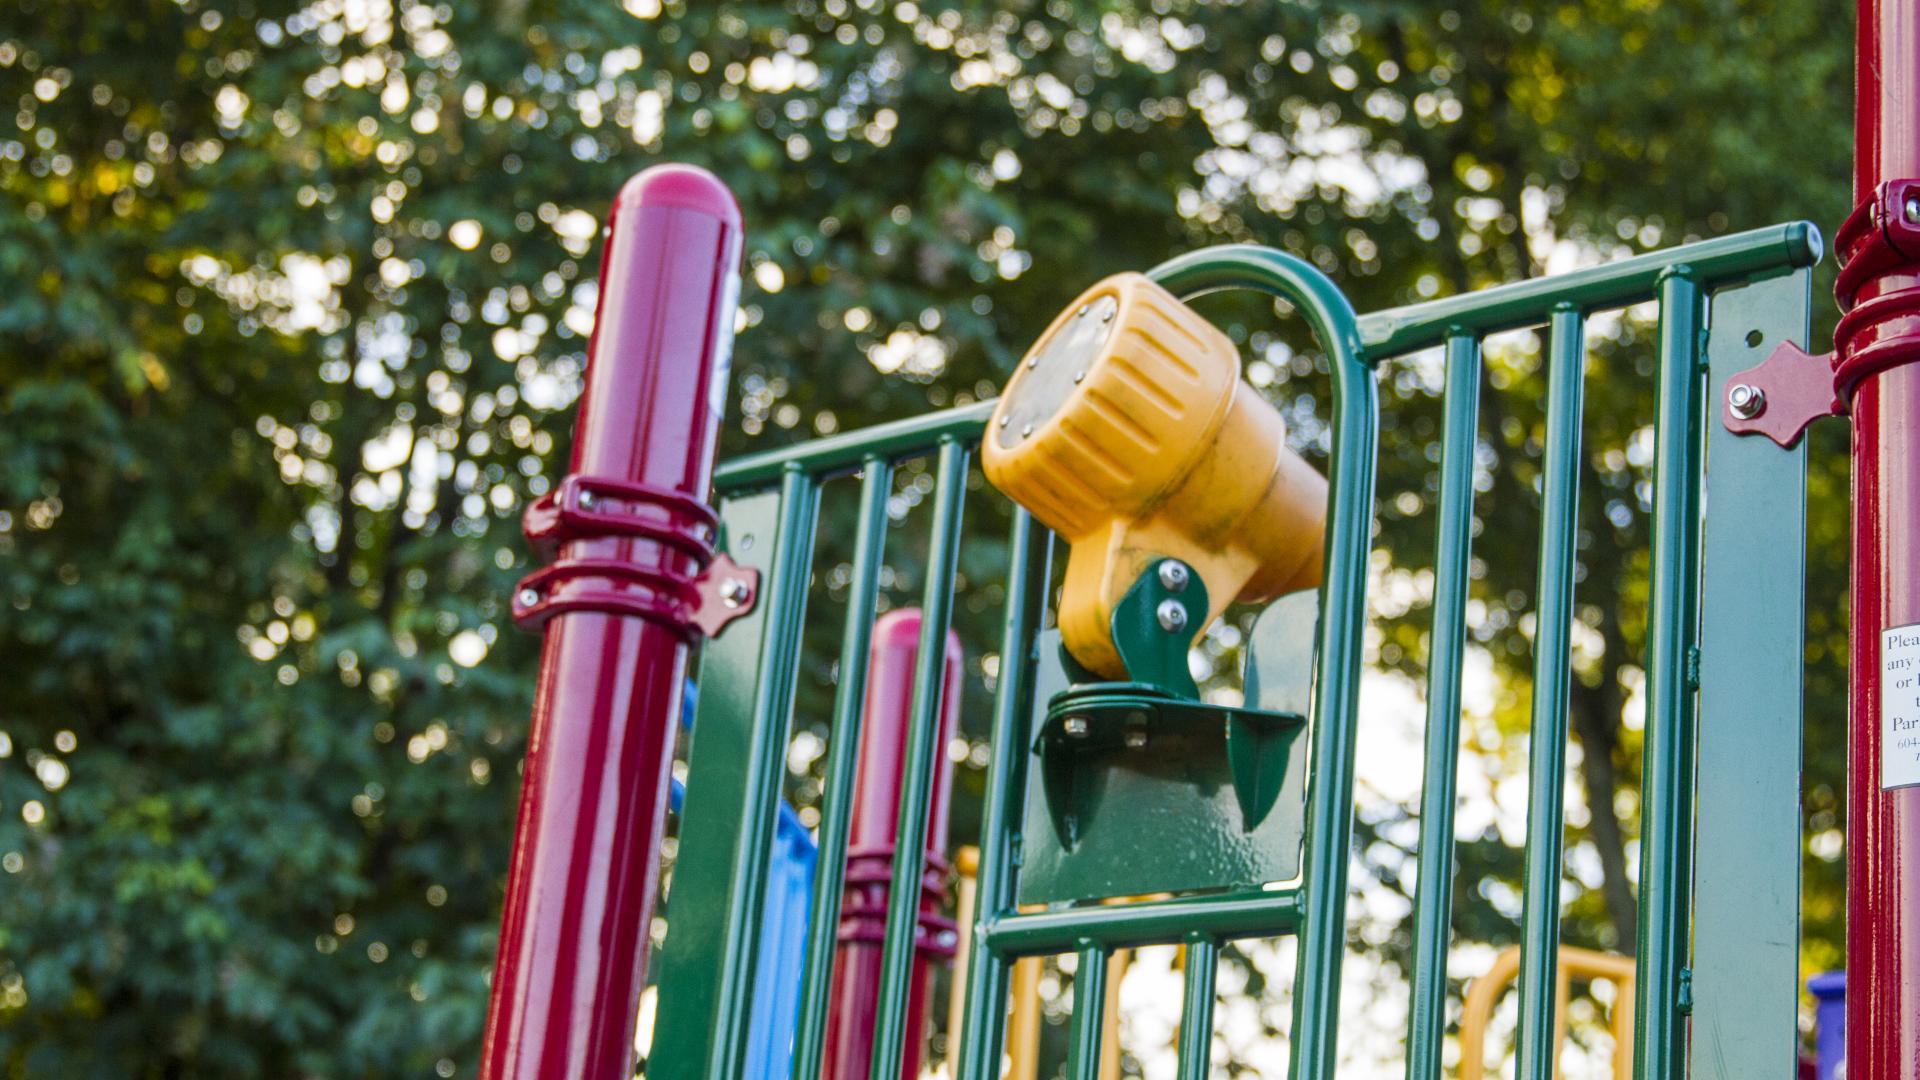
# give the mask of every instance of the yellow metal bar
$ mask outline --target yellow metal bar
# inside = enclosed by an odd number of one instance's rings
[[[1635,961],[1629,957],[1571,946],[1560,946],[1557,956],[1556,991],[1559,1004],[1554,1043],[1555,1076],[1559,1074],[1558,1065],[1566,1034],[1566,1008],[1573,981],[1608,981],[1616,987],[1610,1015],[1615,1046],[1613,1058],[1615,1080],[1632,1080],[1631,1063],[1634,1032],[1632,1006],[1635,990]],[[1485,1080],[1485,1041],[1495,1008],[1518,974],[1522,952],[1517,945],[1501,951],[1485,974],[1473,980],[1468,986],[1460,1028],[1461,1057],[1460,1080]]]
[[[977,903],[977,878],[980,854],[978,846],[966,845],[957,850],[955,857],[957,876],[956,896],[957,948],[952,968],[952,980],[949,1001],[945,1059],[946,1075],[950,1078],[958,1076],[961,1033],[967,995],[964,991],[968,981],[975,908]]]

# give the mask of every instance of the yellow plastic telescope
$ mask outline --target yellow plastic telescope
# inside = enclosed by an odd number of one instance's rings
[[[1209,617],[1192,625],[1189,644],[1234,600],[1257,601],[1320,584],[1327,487],[1324,477],[1286,446],[1286,424],[1277,409],[1241,379],[1239,353],[1224,333],[1143,274],[1123,273],[1094,284],[1060,315],[1022,360],[1004,391],[983,440],[982,461],[988,480],[1071,544],[1058,618],[1064,645],[1078,663],[1106,679],[1128,678],[1110,631],[1113,609],[1142,573],[1168,557],[1186,562],[1207,586]]]

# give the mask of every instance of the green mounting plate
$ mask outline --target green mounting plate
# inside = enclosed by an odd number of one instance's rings
[[[1245,708],[1215,706],[1171,692],[1167,684],[1183,676],[1187,634],[1174,634],[1183,666],[1176,674],[1168,663],[1128,669],[1154,672],[1154,682],[1074,684],[1054,630],[1041,634],[1036,675],[1035,768],[1030,769],[1017,901],[1026,904],[1226,888],[1253,888],[1298,876],[1304,827],[1307,754],[1291,752],[1307,725],[1319,597],[1311,590],[1282,597],[1260,614],[1247,645]]]

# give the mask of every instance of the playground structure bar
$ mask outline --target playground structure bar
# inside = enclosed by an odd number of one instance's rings
[[[1920,206],[1907,185],[1920,176],[1920,6],[1912,0],[1859,0],[1857,29],[1855,217],[1877,227],[1844,232],[1835,248],[1842,261],[1841,304],[1849,312],[1836,333],[1838,382],[1852,385],[1853,551],[1848,844],[1847,1061],[1851,1080],[1904,1080],[1920,1066],[1920,877],[1920,787],[1887,788],[1882,756],[1893,749],[1883,729],[1882,638],[1886,631],[1920,622],[1920,426],[1920,314],[1920,263],[1894,238],[1920,224]]]

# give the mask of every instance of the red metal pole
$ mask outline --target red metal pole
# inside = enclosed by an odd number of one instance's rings
[[[525,626],[547,624],[480,1073],[496,1080],[625,1080],[632,1075],[634,1028],[658,873],[657,859],[688,644],[697,634],[695,577],[712,555],[714,516],[706,506],[732,339],[742,242],[740,213],[728,189],[702,169],[669,165],[645,170],[622,187],[609,216],[598,309],[569,475],[554,492],[528,507],[527,533],[551,564],[525,579],[514,600],[515,618]]]
[[[1920,72],[1920,5],[1913,0],[1859,0],[1857,36],[1855,213],[1835,238],[1842,265],[1838,292],[1846,314],[1836,332],[1836,383],[1851,390],[1854,482],[1848,875],[1847,1059],[1849,1080],[1909,1080],[1920,1075],[1920,787],[1888,787],[1908,777],[1914,753],[1888,734],[1889,712],[1912,714],[1913,691],[1889,685],[1883,666],[1901,646],[1882,647],[1887,630],[1920,623],[1920,365],[1920,206]]]
[[[850,839],[822,1076],[824,1080],[866,1080],[870,1073],[888,899],[898,831],[898,808],[903,780],[921,614],[916,608],[891,611],[877,619],[869,654],[869,683],[864,708],[860,759],[850,825]],[[946,842],[952,761],[943,751],[955,734],[963,655],[958,636],[949,630],[940,719],[940,757],[930,804],[915,965],[901,1074],[902,1080],[918,1078],[932,960],[953,956],[957,938],[955,925],[939,916],[948,868],[941,855]]]

